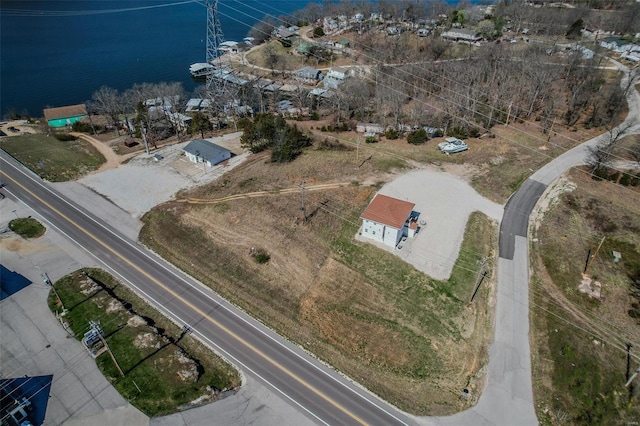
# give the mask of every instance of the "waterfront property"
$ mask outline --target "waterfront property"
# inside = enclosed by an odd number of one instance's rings
[[[69,126],[83,118],[88,116],[85,104],[77,104],[79,105],[74,105],[52,108],[44,108],[44,116],[49,127],[58,128]]]

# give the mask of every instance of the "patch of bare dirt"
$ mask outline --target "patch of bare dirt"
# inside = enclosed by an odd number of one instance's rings
[[[146,321],[138,315],[134,315],[127,321],[127,325],[131,327],[139,327],[147,325]]]
[[[106,313],[111,313],[119,311],[124,309],[119,301],[115,299],[112,299],[108,304],[106,308]]]
[[[138,334],[135,339],[133,343],[135,347],[140,348],[159,348],[160,344],[157,337],[154,333],[147,332],[147,333]]]

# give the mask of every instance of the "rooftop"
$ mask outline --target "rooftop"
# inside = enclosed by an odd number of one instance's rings
[[[194,140],[190,142],[183,148],[185,152],[207,159],[212,159],[216,158],[219,154],[225,152],[230,152],[227,149],[206,140],[200,139],[198,140]]]
[[[360,219],[365,219],[384,224],[397,229],[401,229],[414,208],[415,204],[383,195],[378,194],[372,201],[362,214]]]
[[[80,104],[74,105],[52,108],[44,108],[44,116],[46,120],[52,120],[64,118],[74,117],[82,115],[87,115],[87,112],[85,104]]]

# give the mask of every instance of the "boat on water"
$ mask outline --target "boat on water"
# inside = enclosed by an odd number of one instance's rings
[[[190,65],[189,70],[193,78],[205,78],[208,74],[213,73],[216,69],[212,64],[206,63],[195,63]]]

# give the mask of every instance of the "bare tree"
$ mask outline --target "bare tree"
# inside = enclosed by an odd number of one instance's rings
[[[358,117],[358,119],[365,121],[367,107],[371,98],[372,91],[368,83],[358,78],[353,77],[353,78],[348,79],[338,88],[339,92],[343,93],[350,113],[355,113]]]
[[[115,128],[117,135],[120,136],[119,126],[120,120],[120,116],[123,112],[124,108],[123,103],[123,98],[117,90],[103,85],[100,89],[93,93],[91,102],[90,103],[90,108],[99,114],[106,116],[111,123]]]
[[[609,129],[605,138],[594,146],[588,148],[588,156],[586,160],[587,164],[591,167],[591,173],[594,173],[598,170],[604,167],[607,167],[612,156],[615,148],[621,140],[636,123],[634,120],[629,120],[631,121],[622,124],[622,125]]]

